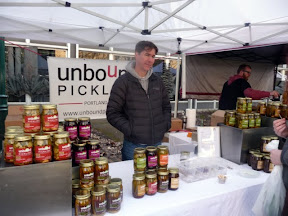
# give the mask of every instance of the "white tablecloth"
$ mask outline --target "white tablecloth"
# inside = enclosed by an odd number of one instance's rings
[[[191,138],[192,137],[187,137],[188,132],[179,132],[177,133],[169,133],[169,148],[170,154],[180,154],[181,151],[185,151],[194,152],[195,146],[196,144],[197,146],[197,142],[193,142]]]
[[[216,215],[223,216],[246,216],[253,215],[251,210],[263,184],[265,182],[269,175],[261,171],[259,178],[248,178],[240,177],[237,173],[239,169],[244,167],[250,169],[252,169],[246,165],[238,166],[240,165],[233,164],[233,170],[228,169],[226,184],[219,184],[216,177],[209,179],[192,183],[186,183],[180,179],[180,188],[176,191],[169,191],[166,193],[158,193],[153,196],[146,195],[140,199],[133,198],[132,193],[133,160],[114,163],[109,164],[111,177],[119,177],[123,179],[124,197],[120,212],[115,215],[132,216],[152,215],[163,216],[187,216],[185,215],[202,216]],[[175,166],[179,160],[180,155],[169,155],[169,167]]]

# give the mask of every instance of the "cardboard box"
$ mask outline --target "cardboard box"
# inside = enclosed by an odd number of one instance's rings
[[[172,118],[171,121],[171,127],[169,131],[175,131],[182,130],[182,120],[178,118]]]
[[[225,111],[223,110],[218,110],[214,112],[211,116],[211,126],[217,126],[218,123],[224,123],[224,119]]]
[[[10,115],[12,116],[7,116],[5,122],[5,128],[9,126],[21,126],[22,128],[23,124],[22,115]]]
[[[11,116],[22,115],[24,110],[24,106],[22,105],[9,105],[8,108],[8,116]]]

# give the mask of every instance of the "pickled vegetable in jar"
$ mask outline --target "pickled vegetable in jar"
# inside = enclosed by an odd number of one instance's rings
[[[261,144],[260,151],[263,153],[268,153],[270,152],[266,150],[266,147],[271,140],[271,138],[266,136],[262,136],[264,137],[261,137],[262,143]]]
[[[287,119],[287,104],[281,104],[280,107],[280,113],[281,117]]]
[[[242,114],[246,113],[247,107],[247,103],[246,98],[238,97],[237,99],[237,103],[236,105],[238,114],[239,113],[244,113]]]
[[[80,188],[82,189],[91,190],[94,186],[94,180],[88,179],[80,179]]]
[[[132,189],[132,193],[134,198],[143,198],[145,194],[146,186],[145,178],[145,174],[134,174],[133,176]]]
[[[147,171],[146,174],[146,190],[145,190],[147,195],[155,195],[157,192],[157,176],[156,172],[151,171]]]
[[[80,140],[89,140],[91,136],[91,125],[90,118],[88,117],[82,117],[78,119],[78,136]]]
[[[271,117],[271,114],[273,102],[271,101],[269,101],[266,108],[266,115],[267,117]]]
[[[271,160],[270,156],[264,156],[264,164],[263,171],[267,173],[271,173],[274,167],[274,165]]]
[[[64,130],[69,132],[69,137],[71,141],[73,141],[77,139],[78,135],[78,128],[77,119],[75,118],[65,118],[64,121]]]
[[[75,165],[79,165],[81,160],[86,159],[87,159],[87,154],[86,143],[74,143],[72,147],[73,151],[73,164]]]
[[[58,130],[59,122],[57,107],[57,105],[51,104],[47,105],[42,105],[43,110],[42,113],[41,117],[42,123],[42,128],[43,132],[47,132],[56,131]]]
[[[263,170],[264,165],[263,156],[260,154],[253,154],[252,166],[251,165],[252,169],[253,169],[258,171]]]
[[[169,171],[167,170],[158,170],[157,183],[158,188],[158,192],[163,193],[167,192],[168,191],[169,181]]]
[[[262,101],[258,103],[257,108],[257,112],[261,114],[259,115],[266,115],[266,103],[263,101]]]
[[[88,158],[91,159],[95,159],[100,157],[100,148],[99,141],[97,140],[89,140],[87,143],[86,148],[87,146]]]
[[[167,169],[168,163],[169,152],[168,147],[163,145],[159,145],[157,148],[157,153],[158,165],[159,167],[163,167]]]
[[[259,113],[255,113],[254,115],[255,119],[255,128],[260,128],[261,126],[261,117]]]
[[[252,98],[248,98],[247,96],[246,101],[247,105],[247,109],[246,113],[251,113],[252,111]]]
[[[15,136],[14,151],[13,155],[14,161],[14,165],[25,165],[32,164],[33,160],[33,144],[31,138],[32,137],[21,135],[17,136]]]
[[[108,184],[109,182],[109,170],[108,159],[105,157],[100,157],[96,159],[95,160],[95,184]]]
[[[99,216],[103,216],[105,214],[106,210],[106,204],[107,206],[106,197],[106,189],[104,187],[100,186],[96,186],[91,192],[92,196],[91,203],[92,201],[92,215]]]
[[[134,151],[134,171],[145,171],[146,167],[146,158],[145,149],[143,148],[135,148]]]
[[[178,190],[179,186],[179,169],[177,168],[169,168],[169,190]]]
[[[238,124],[238,128],[243,129],[247,129],[249,124],[248,115],[246,114],[241,114],[240,117]]]
[[[91,201],[90,196],[91,198],[90,191],[88,190],[84,190],[80,189],[82,190],[78,190],[75,195],[75,216],[81,216],[85,215],[86,216],[90,216],[91,214]]]
[[[123,190],[122,179],[120,178],[113,178],[110,180],[110,184],[115,184],[119,186],[120,188],[121,203],[123,200]]]
[[[27,133],[36,133],[40,132],[41,127],[40,114],[40,106],[38,105],[25,105],[24,107],[23,120],[23,124],[24,132]]]
[[[13,148],[15,141],[15,136],[19,136],[19,134],[11,132],[7,132],[9,133],[5,133],[4,146],[4,161],[7,163],[12,163],[14,162],[13,155],[14,148]]]
[[[59,125],[58,128],[57,132],[60,133],[61,132],[65,132],[64,127],[65,126]],[[68,131],[67,130],[67,132],[68,132]],[[70,133],[69,134],[70,136]]]
[[[279,118],[280,116],[280,111],[281,113],[280,107],[280,103],[276,102],[274,102],[272,106],[271,113],[271,117],[275,118]]]
[[[225,125],[234,127],[235,125],[236,117],[236,113],[233,111],[230,111],[226,112],[226,114]]]
[[[249,113],[251,114],[248,114],[248,128],[255,128],[255,117],[253,113]]]
[[[78,190],[80,190],[80,183],[79,179],[73,179],[72,182],[72,205],[75,206],[75,195]]]
[[[119,211],[120,211],[121,206],[121,202],[120,187],[117,185],[113,184],[109,184],[107,187],[107,211],[110,213],[115,213]]]
[[[251,165],[252,159],[252,155],[255,153],[259,153],[261,152],[254,149],[250,149],[247,156],[247,163],[250,167]]]
[[[53,152],[54,160],[58,161],[60,160],[64,160],[71,159],[71,143],[68,135],[66,134],[56,134],[54,135],[54,139]]]
[[[146,165],[147,169],[156,169],[157,165],[157,148],[153,146],[150,146],[146,147],[146,157],[147,161],[146,159],[147,164]]]
[[[93,160],[87,159],[83,159],[85,160],[81,160],[80,163],[79,174],[80,172],[80,180],[86,179],[89,180],[93,180],[94,182],[94,164]]]
[[[37,163],[43,163],[50,162],[52,159],[52,144],[51,140],[50,135],[35,135],[34,140],[34,149],[33,147],[34,153],[34,162]]]

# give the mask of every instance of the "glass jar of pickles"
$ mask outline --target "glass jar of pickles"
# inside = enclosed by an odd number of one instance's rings
[[[272,101],[269,101],[266,108],[266,115],[267,117],[271,117],[271,111],[273,103]]]
[[[255,128],[260,128],[261,126],[261,118],[260,113],[256,113],[254,114],[255,120]]]
[[[240,113],[244,113],[242,114],[246,113],[247,105],[247,103],[246,98],[238,97],[237,99],[237,103],[236,108],[237,106],[237,112]]]
[[[60,160],[64,160],[71,159],[71,142],[68,135],[66,134],[56,134],[54,135],[54,139],[53,152],[54,160],[58,161]]]
[[[266,103],[263,101],[262,101],[258,103],[257,108],[257,112],[261,114],[259,115],[266,115]]]
[[[84,216],[82,215],[90,216],[91,214],[91,201],[90,196],[91,198],[90,191],[88,190],[84,190],[80,189],[82,190],[78,190],[75,195],[75,216]]]
[[[23,120],[23,124],[24,132],[27,133],[36,133],[40,132],[41,127],[40,114],[40,106],[38,105],[25,105],[24,107]]]
[[[145,178],[145,174],[142,174],[138,173],[133,175],[132,189],[132,193],[134,198],[143,198],[145,194],[145,189],[146,185]]]
[[[271,161],[271,160],[270,156],[264,156],[264,164],[263,171],[267,173],[271,173],[274,167],[274,165]]]
[[[145,171],[146,167],[146,158],[145,149],[143,148],[135,148],[134,151],[134,171]]]
[[[247,109],[246,113],[251,113],[252,111],[252,98],[248,98],[247,96],[246,101],[247,105]]]
[[[81,180],[85,179],[94,181],[94,164],[93,160],[87,159],[85,159],[80,161],[80,169],[79,167],[80,178]]]
[[[116,213],[120,211],[121,206],[121,202],[120,187],[118,185],[114,184],[109,184],[107,187],[107,211],[110,213]]]
[[[14,161],[14,165],[25,165],[32,164],[33,160],[33,144],[31,138],[32,137],[21,135],[17,136],[15,136],[15,142],[13,147],[14,151],[13,156]]]
[[[73,164],[75,165],[79,165],[81,160],[86,159],[87,159],[87,154],[86,143],[74,143],[72,147],[73,151]]]
[[[252,155],[256,153],[260,153],[260,150],[252,149],[250,149],[248,154],[247,157],[247,163],[250,167],[252,163]]]
[[[253,153],[251,164],[252,169],[256,170],[258,171],[263,170],[264,163],[263,160],[263,156],[260,154],[255,153],[254,155]]]
[[[158,170],[157,182],[158,192],[163,193],[167,192],[168,191],[169,181],[169,172],[170,171],[162,169],[164,170]]]
[[[59,122],[57,107],[57,105],[51,104],[47,105],[42,105],[43,110],[42,113],[41,117],[42,123],[42,128],[43,132],[47,132],[56,131],[58,130]]]
[[[108,184],[109,182],[109,170],[108,159],[105,157],[100,157],[96,159],[95,160],[95,181],[94,181],[96,185],[101,184]]]
[[[105,214],[106,210],[106,204],[107,206],[106,197],[106,189],[102,186],[97,186],[91,191],[92,197],[91,201],[92,203],[92,215],[99,216],[103,216]]]
[[[163,145],[159,145],[157,148],[157,153],[158,167],[162,167],[167,169],[168,163],[169,152],[168,147]]]
[[[248,115],[246,114],[241,114],[239,118],[238,127],[238,128],[243,129],[247,129],[249,124]]]
[[[251,114],[248,114],[248,128],[255,128],[255,117],[253,113],[249,113]]]
[[[89,140],[91,136],[91,125],[90,118],[88,117],[82,117],[78,119],[78,138],[81,140]]]
[[[281,117],[287,119],[287,104],[281,104],[280,107],[280,113]]]
[[[11,132],[7,132],[9,133],[5,133],[4,146],[4,159],[6,163],[12,163],[14,162],[13,155],[13,146],[15,142],[15,136],[19,135],[19,134]]]
[[[50,135],[35,135],[34,140],[34,162],[37,163],[46,163],[51,161],[52,159],[52,144],[51,140]]]
[[[91,159],[95,159],[100,157],[100,148],[99,141],[97,140],[89,140],[87,143],[86,147],[87,147],[88,158]]]
[[[69,132],[69,137],[71,141],[73,141],[77,139],[78,135],[78,130],[77,119],[75,118],[65,118],[64,121],[64,130]]]
[[[153,146],[150,146],[146,147],[146,157],[147,161],[146,159],[147,164],[146,165],[147,169],[156,169],[157,165],[157,148]]]
[[[155,195],[157,192],[157,176],[156,172],[151,171],[147,171],[146,174],[146,194],[149,195]]]
[[[75,196],[76,192],[80,189],[80,183],[79,179],[73,179],[72,182],[72,205],[75,206]]]
[[[121,203],[123,200],[123,190],[122,179],[120,178],[113,178],[110,180],[110,184],[115,184],[119,186],[120,188]]]
[[[276,102],[274,102],[271,109],[271,117],[275,118],[279,118],[280,116],[280,111],[281,113],[280,107],[280,103]]]
[[[227,113],[226,111],[225,125],[234,127],[235,126],[236,118],[236,113],[233,111],[228,111]]]
[[[268,153],[270,152],[266,150],[266,147],[271,140],[271,138],[267,136],[263,136],[261,137],[262,143],[261,144],[260,151],[263,153]]]
[[[94,181],[90,179],[80,179],[80,187],[81,189],[92,190],[92,189],[94,186]]]
[[[179,169],[177,168],[169,168],[169,187],[168,185],[169,190],[178,190],[179,186]]]

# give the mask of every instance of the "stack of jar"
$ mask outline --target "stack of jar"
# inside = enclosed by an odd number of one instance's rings
[[[75,204],[75,215],[90,215],[91,213],[94,215],[104,215],[106,211],[111,213],[115,213],[119,211],[121,207],[121,203],[123,199],[123,191],[122,180],[119,178],[110,178],[109,174],[109,170],[108,159],[104,157],[99,158],[95,159],[95,163],[92,159],[85,159],[80,161],[80,172],[79,174],[80,180],[73,180],[72,188],[73,190],[73,201]]]
[[[81,160],[86,159],[90,159],[95,160],[95,159],[100,157],[100,148],[99,141],[97,140],[79,140],[77,141],[72,141],[72,158],[73,166],[77,166],[79,165]]]
[[[250,149],[248,154],[247,161],[248,165],[252,167],[252,169],[259,171],[262,170],[267,173],[271,173],[274,167],[274,165],[271,161],[270,155],[269,151],[266,150],[266,147],[269,142],[273,140],[278,140],[278,137],[273,135],[274,136],[265,136],[261,137],[262,143],[261,141],[261,145],[259,149]]]
[[[68,131],[70,135],[70,139],[73,141],[82,140],[88,140],[91,136],[91,125],[90,118],[88,117],[81,117],[79,118],[65,118],[64,121],[64,127],[65,131]]]
[[[266,102],[262,101],[260,103],[259,101],[257,108],[257,112],[264,116],[276,118],[283,118],[287,119],[287,104],[282,104],[279,102],[274,102],[270,101],[266,106]]]
[[[168,165],[168,159],[169,151],[167,146],[160,145],[157,148],[153,146],[149,146],[145,149],[143,148],[136,148],[134,151],[134,172],[132,186],[132,192],[134,198],[142,198],[145,194],[150,195],[155,195],[157,192],[164,193],[168,191],[168,189],[173,190],[177,190],[179,186],[179,168],[171,168],[167,169]]]

